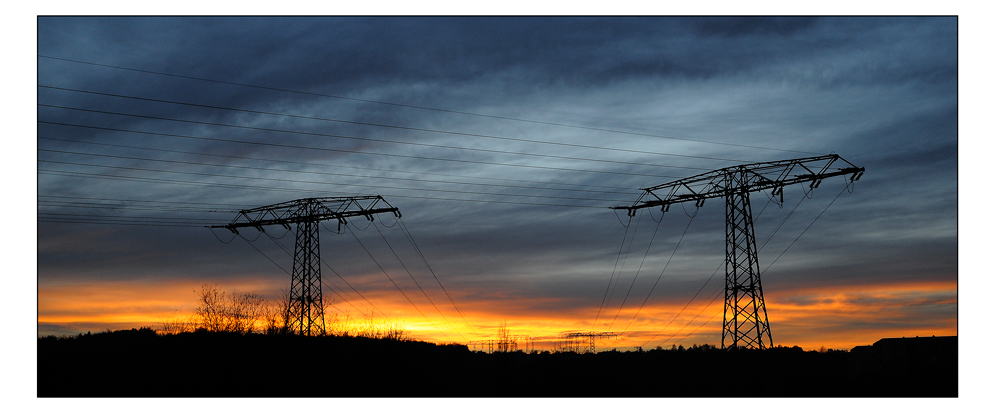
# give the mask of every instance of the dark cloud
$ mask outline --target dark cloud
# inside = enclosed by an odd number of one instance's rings
[[[717,35],[730,37],[748,35],[767,35],[774,34],[783,36],[792,35],[807,30],[816,24],[818,18],[814,17],[701,17],[688,19],[690,24],[696,32],[706,36]]]

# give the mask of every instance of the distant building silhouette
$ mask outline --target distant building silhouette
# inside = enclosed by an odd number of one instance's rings
[[[851,377],[856,380],[853,384],[864,389],[864,395],[882,397],[894,396],[907,397],[957,397],[958,388],[957,365],[958,355],[957,336],[898,338],[881,339],[870,346],[859,346],[851,349],[848,369]]]
[[[957,336],[898,338],[884,338],[869,346],[857,346],[852,349],[851,353],[854,359],[891,364],[892,363],[908,363],[915,360],[956,361],[957,355]]]

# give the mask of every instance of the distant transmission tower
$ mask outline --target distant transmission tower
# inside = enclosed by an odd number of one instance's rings
[[[211,226],[208,228],[226,228],[238,235],[238,228],[253,227],[260,231],[265,232],[263,227],[269,225],[281,225],[289,230],[291,224],[296,224],[296,240],[287,318],[290,331],[303,335],[322,335],[326,334],[324,322],[324,308],[322,298],[320,256],[318,226],[320,221],[336,219],[340,226],[347,223],[347,218],[362,216],[372,221],[375,214],[390,212],[399,218],[399,210],[387,203],[380,195],[373,196],[306,198],[241,211],[228,225]],[[387,207],[377,207],[381,203]]]
[[[616,337],[619,335],[613,332],[583,333],[576,332],[578,333],[567,333],[563,335],[567,342],[575,343],[575,340],[582,338],[589,338],[589,345],[587,351],[592,354],[596,353],[596,340],[599,338],[607,338]],[[579,350],[579,344],[574,346]]]
[[[475,351],[478,347],[483,351],[488,353],[501,352],[515,352],[519,350],[518,344],[520,340],[524,343],[525,353],[529,353],[535,350],[535,342],[538,338],[525,335],[511,335],[506,322],[502,322],[498,328],[497,339],[472,341],[468,342],[467,346]]]
[[[809,183],[810,189],[815,189],[826,178],[851,174],[850,183],[859,180],[865,168],[855,166],[837,155],[833,155],[740,165],[721,169],[668,183],[643,189],[643,194],[630,206],[619,206],[612,209],[626,209],[631,217],[640,208],[660,207],[662,212],[666,212],[672,204],[694,201],[697,208],[701,207],[708,198],[726,198],[726,273],[722,347],[726,348],[727,336],[731,347],[756,348],[760,349],[773,347],[762,289],[749,193],[769,189],[778,205],[783,205],[783,190],[786,185]],[[831,168],[838,161],[847,164],[841,168]]]

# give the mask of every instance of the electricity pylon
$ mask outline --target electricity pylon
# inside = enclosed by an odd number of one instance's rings
[[[574,338],[575,339],[584,337],[589,338],[589,344],[588,351],[592,354],[596,353],[596,339],[601,338],[606,338],[617,337],[618,334],[611,332],[602,332],[596,333],[593,332],[589,333],[568,333],[563,336],[572,342]]]
[[[281,225],[289,230],[291,224],[296,224],[296,237],[293,267],[287,314],[288,327],[291,332],[307,336],[325,334],[324,309],[322,298],[320,256],[318,226],[320,221],[336,219],[340,227],[347,222],[347,218],[363,216],[372,221],[375,214],[390,212],[399,218],[399,210],[388,203],[380,195],[370,196],[306,198],[255,208],[243,210],[227,225],[210,226],[209,228],[226,228],[238,235],[238,228],[253,227],[265,233],[264,225]],[[377,207],[381,203],[387,207]]]
[[[726,338],[730,339],[730,348],[768,348],[773,347],[762,290],[749,193],[771,189],[771,195],[779,205],[783,205],[783,188],[788,185],[809,183],[810,189],[816,189],[825,178],[850,174],[850,183],[858,180],[865,171],[836,155],[831,155],[734,166],[647,188],[631,206],[619,206],[612,209],[627,209],[629,216],[634,216],[636,211],[641,208],[660,207],[662,212],[666,212],[672,204],[694,201],[696,207],[701,207],[708,198],[726,198],[726,272],[722,346],[726,349]],[[842,167],[831,167],[838,162],[846,164]]]

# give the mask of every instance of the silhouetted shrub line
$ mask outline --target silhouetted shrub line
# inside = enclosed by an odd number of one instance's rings
[[[289,295],[285,291],[279,298],[268,300],[253,292],[227,292],[218,284],[202,284],[200,291],[194,290],[198,305],[192,314],[182,317],[164,315],[158,324],[157,333],[166,335],[199,331],[248,334],[256,333],[275,334],[289,334],[293,330]],[[410,335],[402,322],[378,316],[371,310],[367,313],[360,312],[362,319],[355,319],[347,312],[343,314],[331,311],[328,307],[332,302],[328,301],[322,304],[324,308],[319,322],[325,326],[325,333],[332,335],[344,335],[401,340],[409,339]]]
[[[486,353],[470,351],[465,345],[347,336],[306,337],[288,334],[254,334],[199,331],[159,336],[150,327],[67,337],[38,338],[38,397],[957,397],[956,351],[924,355],[907,352],[903,359],[884,359],[869,351],[805,351],[798,347],[730,351],[699,345],[682,351],[660,349],[628,352],[610,351],[594,354],[535,352]],[[752,385],[729,386],[730,374],[745,375]],[[285,380],[291,370],[295,380]]]

